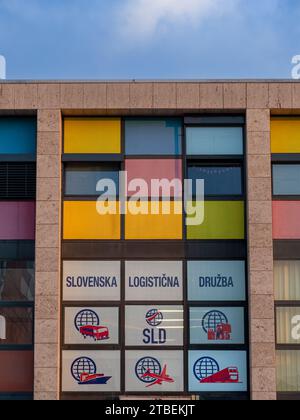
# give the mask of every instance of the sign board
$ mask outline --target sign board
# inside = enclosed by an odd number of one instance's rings
[[[213,307],[194,307],[190,309],[190,344],[201,344],[222,345],[245,344],[245,339],[244,324],[245,320],[244,315],[244,308]]]
[[[245,261],[188,261],[188,301],[245,301],[246,297],[245,266]]]
[[[63,266],[63,301],[116,301],[120,300],[120,286],[121,264],[119,261],[64,261]]]
[[[126,306],[126,313],[125,331],[126,337],[126,345],[131,346],[183,346],[184,314],[183,306],[163,306],[153,305],[151,306]]]
[[[62,357],[62,392],[120,392],[120,351],[99,351],[64,351]]]
[[[184,388],[183,365],[183,352],[177,351],[126,351],[126,366],[125,370],[126,376],[126,392],[133,392],[154,393],[183,392]]]
[[[183,263],[179,261],[158,261],[154,262],[146,261],[131,261],[126,263],[126,301],[183,301]]]
[[[66,345],[76,344],[97,345],[104,344],[102,345],[119,344],[119,309],[115,307],[96,308],[82,307],[71,307],[69,308],[65,308],[65,331],[64,340]]]
[[[189,392],[247,392],[247,353],[240,351],[189,351]]]

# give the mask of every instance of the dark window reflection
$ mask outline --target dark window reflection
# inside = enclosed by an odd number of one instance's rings
[[[196,193],[196,179],[204,180],[204,186],[205,196],[239,196],[243,194],[242,177],[242,168],[238,166],[234,167],[222,166],[212,166],[190,165],[188,169],[188,178],[193,180],[193,197]]]
[[[0,307],[1,328],[0,341],[0,345],[32,345],[33,329],[33,308],[11,307]]]
[[[1,261],[0,259],[0,301],[15,301],[19,302],[23,301],[32,302],[34,301],[34,285],[35,281],[34,262],[19,262]]]

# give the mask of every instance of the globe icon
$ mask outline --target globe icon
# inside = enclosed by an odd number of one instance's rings
[[[139,360],[136,365],[135,370],[136,375],[142,382],[147,383],[151,383],[155,382],[155,378],[145,377],[142,376],[149,371],[154,374],[159,375],[161,374],[161,366],[158,360],[154,358],[150,357],[146,357]]]
[[[148,311],[146,315],[146,321],[150,326],[155,327],[159,326],[162,323],[163,319],[163,315],[159,310],[155,309],[152,309]]]
[[[96,365],[92,359],[86,357],[82,357],[77,359],[73,362],[73,363],[71,367],[71,373],[73,377],[76,381],[80,382],[81,378],[81,376],[83,373],[91,375],[95,375],[97,370]]]
[[[213,359],[209,357],[204,357],[202,358],[201,358],[195,363],[194,368],[194,374],[196,378],[200,381],[201,381],[219,372],[220,370],[218,363]]]
[[[94,311],[87,309],[81,311],[76,315],[74,323],[77,330],[80,331],[80,327],[89,326],[99,326],[100,324],[100,320],[98,316]]]
[[[217,326],[223,324],[228,324],[228,320],[226,316],[226,315],[219,311],[212,311],[210,312],[209,312],[203,317],[202,324],[203,329],[207,334],[209,330],[217,331]]]

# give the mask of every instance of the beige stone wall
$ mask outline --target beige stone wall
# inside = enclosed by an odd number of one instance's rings
[[[59,375],[60,335],[60,297],[61,217],[61,116],[60,110],[40,109],[38,113],[37,160],[37,187],[36,218],[36,289],[35,312],[35,377],[34,392],[36,400],[51,400],[59,398]]]
[[[276,399],[274,311],[273,269],[270,140],[270,113],[300,113],[300,84],[296,82],[186,82],[149,82],[76,83],[56,82],[11,83],[7,82],[0,83],[0,114],[38,112],[37,195],[36,244],[36,319],[35,342],[35,399],[55,399],[59,397],[59,370],[60,274],[61,192],[61,110],[68,115],[154,115],[159,114],[174,115],[192,112],[219,111],[233,112],[246,111],[247,121],[248,206],[250,319],[251,331],[251,391],[253,399]]]

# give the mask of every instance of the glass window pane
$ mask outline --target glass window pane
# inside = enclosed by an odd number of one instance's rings
[[[37,124],[35,118],[27,117],[2,117],[0,120],[0,154],[36,154],[36,140]]]
[[[187,152],[188,155],[241,155],[244,153],[243,142],[243,127],[188,127],[186,130]]]
[[[273,165],[273,195],[300,195],[300,165],[295,165]]]
[[[117,154],[121,153],[121,122],[120,118],[66,118],[64,121],[64,153],[79,154]]]
[[[26,263],[18,262],[0,261],[0,301],[34,301],[34,292],[35,276],[34,263],[30,262]]]
[[[300,344],[300,307],[279,307],[276,309],[277,327],[277,344]]]
[[[300,351],[294,351],[277,351],[277,392],[300,392]]]
[[[31,345],[33,337],[33,308],[11,307],[0,307],[0,345]]]
[[[32,392],[33,388],[34,364],[34,353],[31,351],[1,351],[0,354],[0,392],[9,393],[23,393]]]
[[[193,181],[193,196],[197,195],[196,194],[196,180],[204,180],[204,187],[205,195],[243,195],[242,178],[242,171],[241,167],[229,167],[223,166],[214,167],[208,166],[190,165],[188,169],[188,178]]]
[[[119,168],[114,165],[107,165],[104,164],[100,165],[67,165],[65,173],[65,194],[68,195],[78,196],[83,195],[99,195],[107,190],[104,188],[97,192],[97,185],[99,181],[107,179],[113,181],[115,188],[116,193],[118,194],[119,186]]]
[[[128,119],[125,124],[125,131],[126,153],[128,155],[180,155],[182,149],[181,145],[182,137],[182,123],[181,119],[176,119],[172,118],[166,119],[159,119],[139,120],[132,120]]]
[[[283,301],[291,301],[300,300],[300,261],[275,261],[274,264],[275,297],[276,300]]]

